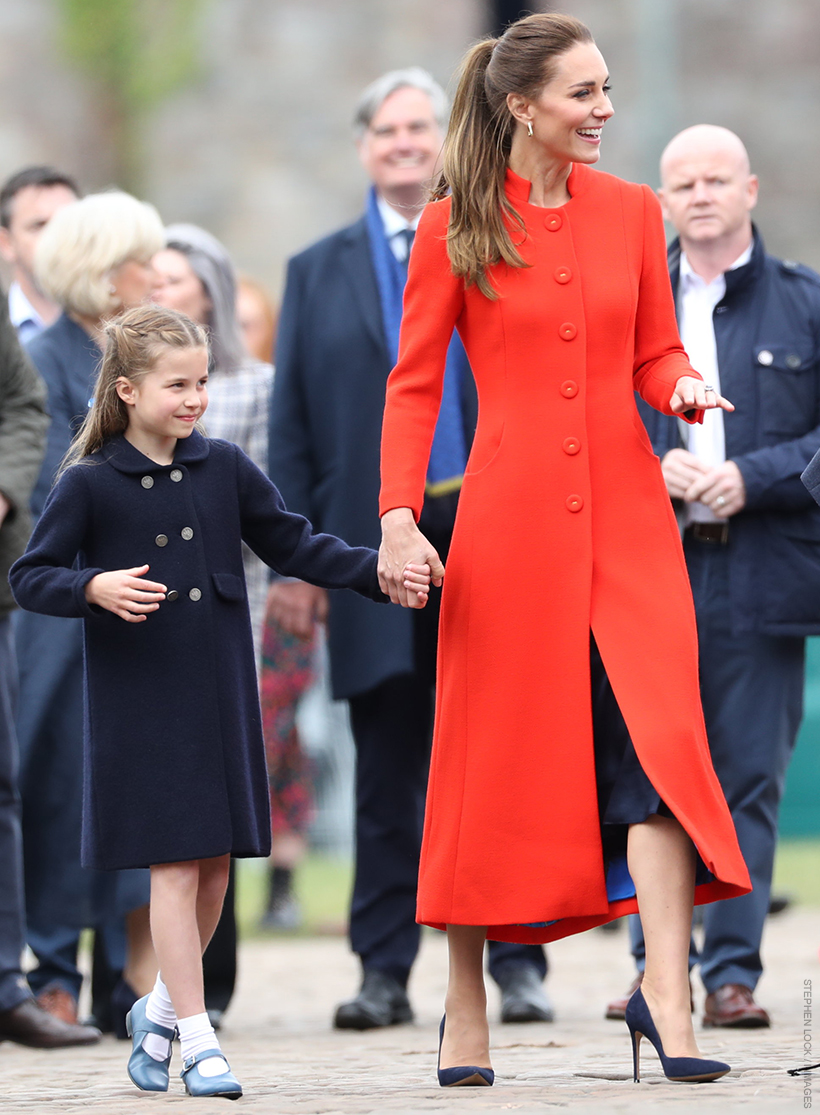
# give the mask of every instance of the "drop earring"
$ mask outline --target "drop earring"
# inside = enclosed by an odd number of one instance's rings
[[[533,128],[532,121],[527,121],[527,131],[528,137],[532,138],[534,133],[533,132]]]

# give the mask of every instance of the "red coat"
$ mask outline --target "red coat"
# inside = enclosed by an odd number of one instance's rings
[[[659,205],[650,190],[583,166],[574,166],[567,185],[572,199],[557,210],[529,205],[529,183],[508,171],[507,193],[527,225],[521,252],[529,268],[494,267],[492,277],[501,297],[494,302],[453,276],[446,252],[449,200],[427,206],[416,236],[406,291],[399,361],[390,378],[384,419],[381,510],[408,505],[419,515],[449,336],[457,326],[469,357],[479,391],[479,424],[462,491],[442,600],[436,722],[419,881],[418,918],[422,923],[488,925],[488,936],[502,940],[549,941],[636,910],[635,899],[607,900],[596,793],[589,679],[589,632],[591,627],[642,766],[665,803],[686,828],[715,879],[697,888],[696,902],[732,897],[751,889],[731,818],[711,763],[699,697],[695,618],[679,535],[659,466],[635,407],[633,390],[666,414],[676,380],[692,372],[677,333]]]

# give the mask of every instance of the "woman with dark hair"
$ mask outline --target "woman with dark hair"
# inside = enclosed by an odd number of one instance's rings
[[[484,939],[545,943],[640,909],[647,939],[646,973],[627,1014],[637,1079],[640,1036],[653,1042],[671,1079],[711,1081],[730,1067],[700,1058],[691,1023],[687,963],[692,905],[748,892],[749,879],[709,753],[698,692],[696,629],[678,531],[656,459],[638,417],[633,390],[662,412],[698,422],[707,407],[731,408],[690,366],[677,334],[659,205],[651,190],[595,171],[603,126],[612,114],[606,65],[586,26],[567,16],[529,16],[471,49],[465,59],[445,146],[442,179],[419,224],[410,265],[398,363],[389,380],[383,433],[381,578],[384,590],[401,600],[401,572],[407,562],[429,562],[435,577],[445,573],[437,554],[417,528],[429,451],[440,398],[446,348],[454,325],[464,342],[479,390],[480,416],[448,561],[441,616],[437,714],[419,882],[418,919],[449,931],[450,971],[439,1063],[441,1084],[492,1084],[481,959]]]

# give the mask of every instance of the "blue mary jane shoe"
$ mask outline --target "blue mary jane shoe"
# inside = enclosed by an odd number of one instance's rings
[[[166,1092],[169,1087],[169,1066],[171,1058],[170,1050],[167,1059],[159,1061],[150,1056],[142,1047],[145,1036],[149,1033],[157,1034],[172,1042],[175,1036],[175,1031],[154,1023],[147,1019],[145,1010],[149,994],[134,1003],[125,1020],[127,1035],[132,1038],[132,1051],[127,1068],[128,1074],[133,1083],[141,1090],[157,1092]]]
[[[226,1058],[220,1049],[210,1049],[189,1058],[183,1064],[183,1068],[180,1074],[188,1095],[220,1097],[235,1100],[243,1095],[242,1086],[230,1070],[214,1076],[206,1077],[199,1072],[197,1065],[207,1059],[215,1057]]]

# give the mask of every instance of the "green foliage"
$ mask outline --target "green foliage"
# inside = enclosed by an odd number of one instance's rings
[[[115,92],[120,103],[133,113],[141,114],[162,100],[193,77],[197,68],[197,16],[203,0],[56,0],[62,19],[62,39],[66,53],[80,68]]]

